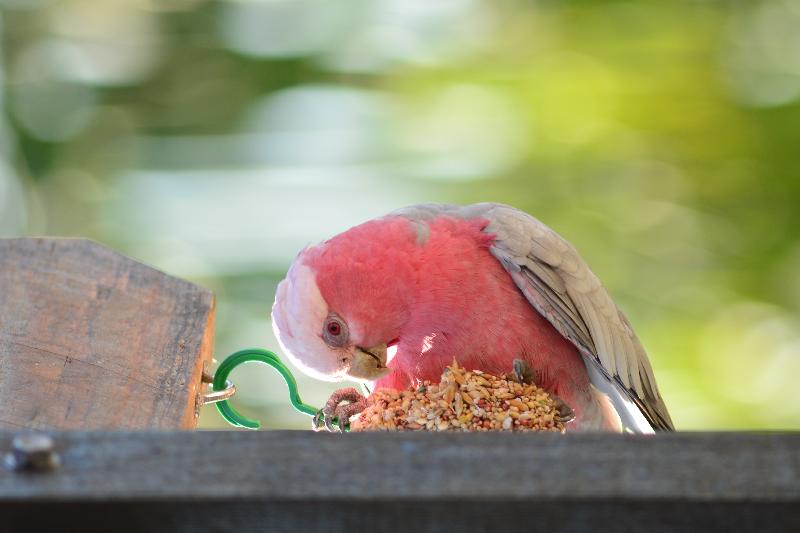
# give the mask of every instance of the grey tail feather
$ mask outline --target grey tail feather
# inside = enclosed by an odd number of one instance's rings
[[[607,395],[619,416],[624,429],[636,433],[653,433],[654,429],[652,425],[634,402],[630,400],[625,392],[619,389],[619,385],[603,376],[594,364],[587,362],[586,366],[588,371],[591,383],[601,392]]]

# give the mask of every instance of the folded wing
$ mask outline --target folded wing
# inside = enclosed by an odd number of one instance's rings
[[[673,430],[673,424],[656,384],[652,369],[645,351],[626,318],[613,301],[597,277],[570,244],[551,229],[530,215],[506,205],[483,203],[463,207],[439,204],[427,204],[409,207],[392,213],[420,223],[444,215],[468,219],[479,217],[487,219],[489,224],[485,231],[497,237],[490,251],[502,264],[531,305],[551,323],[562,335],[573,343],[582,355],[592,384],[611,399],[624,425],[632,431]]]

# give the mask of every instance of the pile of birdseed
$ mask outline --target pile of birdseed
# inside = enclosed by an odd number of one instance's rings
[[[499,377],[476,370],[470,371],[462,370],[455,361],[451,366],[446,367],[438,385],[425,380],[419,387],[400,391],[388,389],[378,389],[368,398],[369,406],[350,422],[351,431],[392,431],[415,430],[446,431],[546,431],[563,432],[565,426],[559,421],[556,405],[548,393],[535,385],[520,383],[510,377]]]

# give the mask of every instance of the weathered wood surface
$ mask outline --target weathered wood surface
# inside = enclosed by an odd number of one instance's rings
[[[338,435],[280,431],[269,432],[129,433],[62,433],[54,435],[62,466],[58,471],[44,474],[0,473],[0,514],[33,528],[68,523],[80,531],[134,529],[155,532],[185,530],[208,531],[473,531],[477,530],[571,532],[629,532],[800,531],[800,434],[663,434],[654,436],[513,434],[449,434],[395,433]],[[0,434],[0,449],[9,450],[11,433]]]
[[[0,239],[0,428],[61,428],[65,429],[122,428],[188,428],[196,426],[195,396],[200,392],[203,363],[210,362],[214,314],[214,298],[212,292],[140,264],[92,241],[73,239]]]

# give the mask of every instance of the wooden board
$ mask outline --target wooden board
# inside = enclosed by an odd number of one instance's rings
[[[196,426],[195,399],[200,390],[203,364],[210,362],[213,336],[214,296],[210,291],[138,263],[92,241],[73,239],[0,239],[0,428],[51,428],[74,429],[125,428],[191,428]]]
[[[0,514],[15,519],[15,523],[48,528],[68,523],[78,531],[302,531],[530,531],[657,532],[800,531],[800,434],[660,434],[655,436],[596,434],[477,434],[383,433],[338,435],[296,431],[228,432],[55,433],[54,438],[63,465],[55,472],[34,474],[0,472]],[[0,433],[0,451],[9,449],[12,433]]]

